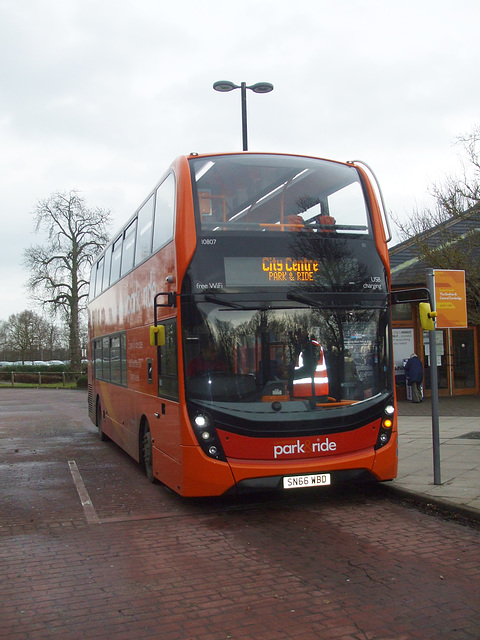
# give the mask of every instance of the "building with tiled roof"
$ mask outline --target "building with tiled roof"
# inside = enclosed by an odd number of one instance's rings
[[[389,250],[392,289],[405,289],[426,286],[426,268],[464,270],[467,282],[474,286],[473,281],[480,278],[480,207],[476,206],[414,237],[396,245]],[[469,307],[469,323],[467,328],[437,330],[437,361],[440,395],[455,395],[479,392],[479,330],[478,321],[480,309],[475,302],[475,296],[470,293],[468,297]],[[400,398],[405,384],[402,362],[415,351],[425,364],[425,387],[428,395],[430,374],[428,339],[420,327],[417,304],[393,306],[393,330],[397,388]]]

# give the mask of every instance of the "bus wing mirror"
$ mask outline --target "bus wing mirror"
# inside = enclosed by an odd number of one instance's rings
[[[394,290],[390,292],[390,300],[392,305],[411,303],[427,302],[431,303],[431,298],[428,289],[424,288],[417,288],[413,289],[399,290]]]
[[[161,346],[165,345],[165,325],[159,325],[157,326],[150,326],[150,346]]]
[[[434,318],[437,316],[437,312],[431,310],[431,307],[429,303],[419,303],[419,309],[421,326],[423,330],[431,331],[435,330]]]

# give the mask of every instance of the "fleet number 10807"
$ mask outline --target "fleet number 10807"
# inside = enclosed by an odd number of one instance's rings
[[[302,476],[287,476],[283,478],[283,488],[286,489],[309,487],[321,486],[330,485],[331,481],[330,474],[314,474]]]

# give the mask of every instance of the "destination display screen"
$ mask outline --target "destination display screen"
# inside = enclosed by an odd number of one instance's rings
[[[224,257],[225,279],[226,287],[245,286],[270,286],[283,285],[302,282],[315,282],[315,276],[320,268],[318,261],[305,258],[301,259],[277,257]]]
[[[342,291],[372,293],[385,292],[387,288],[385,269],[373,242],[347,242],[343,240],[323,242],[308,242],[313,234],[305,234],[300,247],[295,245],[287,237],[283,243],[280,238],[252,238],[238,246],[230,237],[203,239],[191,263],[188,278],[185,282],[190,283],[194,293],[225,290],[246,290],[250,288],[266,291],[316,291]]]

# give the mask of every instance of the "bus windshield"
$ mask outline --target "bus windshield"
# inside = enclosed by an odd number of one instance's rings
[[[243,155],[215,156],[190,160],[193,185],[200,231],[207,232],[236,231],[292,231],[307,230],[311,232],[365,234],[369,232],[368,212],[358,172],[353,166],[304,157],[254,154]]]
[[[273,402],[291,402],[291,411],[319,409],[345,402],[353,403],[365,401],[389,390],[392,386],[387,375],[388,345],[387,312],[380,308],[286,308],[250,309],[237,305],[227,307],[211,302],[192,303],[185,308],[184,341],[187,398],[191,400],[221,403],[258,403],[258,408],[249,410],[270,411]]]

